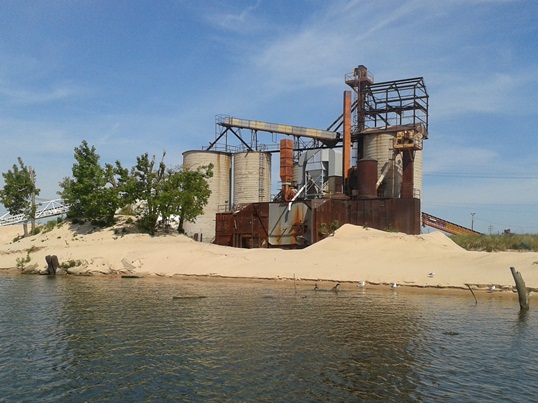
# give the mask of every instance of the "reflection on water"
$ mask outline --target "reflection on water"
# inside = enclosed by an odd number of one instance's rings
[[[252,284],[183,282],[179,280],[10,276],[0,276],[1,333],[0,338],[0,399],[11,401],[177,400],[182,401],[275,401],[439,400],[450,401],[533,400],[538,390],[529,377],[537,371],[537,317],[533,309],[520,313],[517,302],[491,299],[480,300],[477,306],[471,298],[448,296],[412,295],[390,291],[365,290],[333,292],[295,291]],[[174,300],[173,296],[197,294],[208,298]]]

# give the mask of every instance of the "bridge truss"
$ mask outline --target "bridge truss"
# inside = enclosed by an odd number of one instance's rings
[[[60,199],[50,200],[51,201],[42,202],[37,204],[36,219],[39,219],[66,214],[68,210],[68,206]],[[31,219],[24,214],[12,215],[7,213],[0,217],[0,226],[14,225],[15,224],[26,222]]]

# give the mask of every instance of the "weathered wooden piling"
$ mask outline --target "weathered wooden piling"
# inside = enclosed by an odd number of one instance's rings
[[[528,298],[528,291],[522,276],[520,272],[516,271],[515,267],[510,267],[511,272],[515,281],[519,300],[520,308],[525,310],[529,309]]]
[[[51,275],[55,275],[57,270],[60,266],[58,258],[56,255],[47,255],[45,258],[47,265],[47,274]]]

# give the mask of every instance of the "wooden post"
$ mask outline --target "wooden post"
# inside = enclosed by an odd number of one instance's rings
[[[514,267],[510,267],[511,272],[515,281],[519,299],[520,308],[525,310],[529,309],[528,300],[528,292],[524,281],[520,272],[517,272]]]
[[[60,266],[59,261],[56,255],[46,255],[45,259],[47,263],[47,273],[50,275],[56,275],[57,270]]]

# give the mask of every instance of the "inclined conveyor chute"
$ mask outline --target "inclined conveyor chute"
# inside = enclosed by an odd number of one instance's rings
[[[442,219],[423,212],[422,213],[422,226],[429,226],[435,228],[453,235],[483,235],[479,232],[459,225]]]
[[[262,131],[271,133],[275,133],[300,137],[305,137],[319,140],[327,144],[335,144],[340,140],[340,136],[338,132],[288,125],[270,123],[253,120],[242,119],[231,117],[224,117],[217,122],[218,125],[228,128],[250,129],[256,131]]]

